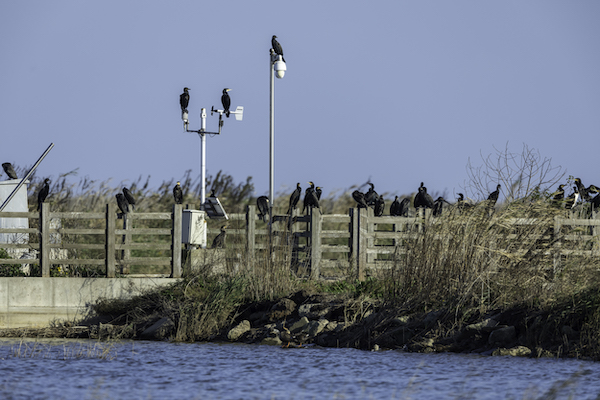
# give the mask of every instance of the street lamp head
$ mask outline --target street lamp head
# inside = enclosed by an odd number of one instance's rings
[[[280,79],[284,77],[286,70],[286,63],[282,60],[282,56],[280,55],[278,56],[279,60],[274,63],[274,68],[277,78],[279,78]]]

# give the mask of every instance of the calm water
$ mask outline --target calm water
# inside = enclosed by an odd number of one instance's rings
[[[131,341],[108,344],[91,341],[57,340],[18,341],[14,340],[0,340],[0,399],[286,399],[546,399],[553,388],[562,388],[558,398],[595,399],[600,393],[600,363],[572,360],[534,359],[448,354],[414,354],[395,351],[369,352],[350,349],[329,349],[323,348],[285,349],[271,346],[203,343],[183,344]]]

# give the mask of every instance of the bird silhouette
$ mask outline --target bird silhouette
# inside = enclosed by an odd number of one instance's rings
[[[272,38],[272,48],[276,54],[281,55],[282,57],[282,59],[285,63],[285,59],[283,56],[283,52],[282,48],[280,44],[276,39],[277,39],[277,36],[273,35]]]
[[[135,199],[131,192],[127,187],[123,187],[122,192],[123,190],[123,194],[129,205],[131,205],[133,211],[134,208],[135,209],[136,200]]]
[[[257,206],[259,213],[259,217],[263,222],[267,222],[267,220],[269,216],[269,198],[266,196],[261,196],[257,198]]]
[[[177,182],[173,189],[173,193],[174,199],[176,204],[182,204],[183,202],[183,194],[180,182],[178,180]]]
[[[231,101],[230,97],[228,93],[231,89],[227,88],[225,88],[222,93],[221,100],[224,110],[225,113],[227,118],[229,118]]]
[[[183,92],[180,96],[180,104],[182,112],[187,112],[187,108],[189,103],[190,96],[189,95],[189,91],[190,89],[186,87],[184,87]]]
[[[38,193],[38,212],[41,208],[42,203],[46,200],[46,199],[49,193],[49,185],[50,179],[46,178],[42,187]]]
[[[18,177],[11,163],[7,162],[6,162],[2,164],[3,169],[10,179],[18,179]]]

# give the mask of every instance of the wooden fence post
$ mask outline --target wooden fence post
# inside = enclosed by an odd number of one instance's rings
[[[40,219],[40,266],[42,277],[50,277],[50,232],[49,234],[50,226],[49,206],[47,203],[41,202]]]
[[[113,203],[108,203],[106,209],[106,231],[105,238],[106,236],[105,247],[105,256],[106,278],[115,278],[115,239],[115,232],[116,224],[115,219],[116,205]]]
[[[319,208],[315,208],[309,207],[310,219],[310,239],[311,243],[310,252],[310,263],[311,267],[310,274],[310,279],[314,280],[318,280],[320,276],[321,245],[321,240],[322,222],[320,210]]]
[[[128,246],[132,242],[132,237],[130,232],[132,227],[132,218],[129,218],[128,212],[122,214],[123,224],[123,228],[126,232],[122,237],[122,244]],[[124,263],[120,263],[120,274],[130,274],[130,265],[128,262],[131,256],[131,250],[127,247],[120,251],[121,252],[121,256],[120,260],[125,261]]]
[[[366,256],[366,226],[365,228],[366,221],[365,212],[361,212],[361,208],[350,208],[349,211],[350,217],[351,251],[351,261],[356,271],[356,276],[359,281],[363,281],[365,278]]]
[[[254,258],[255,252],[255,242],[256,220],[255,216],[256,214],[256,205],[248,205],[246,212],[246,238],[247,256],[249,264]]]
[[[171,274],[171,278],[181,278],[182,274],[182,204],[174,204],[172,214],[172,241]]]
[[[553,243],[554,241],[553,250],[553,267],[554,273],[555,275],[560,267],[561,261],[561,238],[560,240],[561,232],[561,225],[559,216],[554,216],[554,220]]]

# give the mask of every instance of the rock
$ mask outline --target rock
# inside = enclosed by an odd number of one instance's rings
[[[468,325],[464,328],[468,331],[475,331],[479,332],[486,331],[490,332],[489,331],[493,330],[493,328],[497,327],[498,323],[496,320],[489,318],[477,323]]]
[[[503,348],[499,348],[493,351],[492,354],[494,356],[510,356],[527,357],[531,355],[532,351],[528,348],[524,346],[517,346],[509,349]]]
[[[439,318],[443,316],[445,311],[443,310],[439,310],[435,311],[432,311],[427,314],[423,319],[422,323],[426,326],[430,326],[437,322]]]
[[[409,322],[410,318],[410,316],[401,316],[393,319],[390,323],[392,325],[400,326],[405,325]]]
[[[309,321],[306,317],[302,317],[301,319],[292,325],[289,329],[292,333],[296,333],[305,331],[308,326],[309,322]]]
[[[316,336],[323,331],[329,322],[325,319],[321,319],[317,321],[311,321],[308,325],[308,330],[307,332],[311,338]]]
[[[228,332],[227,337],[229,340],[234,341],[238,340],[243,334],[247,332],[251,329],[250,323],[248,320],[244,320],[241,322],[235,327]]]
[[[300,317],[305,317],[311,320],[319,319],[324,317],[330,313],[330,307],[326,304],[317,303],[319,304],[303,304],[298,307],[298,313]]]
[[[168,338],[173,330],[174,326],[173,321],[169,318],[163,317],[156,322],[151,326],[143,331],[140,336],[142,339],[151,340],[163,340]]]
[[[268,345],[282,346],[282,342],[278,336],[274,337],[270,337],[264,338],[261,342],[261,344]]]
[[[273,305],[269,313],[269,321],[275,321],[283,319],[292,314],[296,308],[296,303],[292,300],[288,298],[284,298],[280,300],[280,301]]]
[[[516,340],[516,330],[514,326],[505,326],[492,331],[490,334],[488,341],[489,344],[502,346],[503,345],[508,345],[512,343]]]

